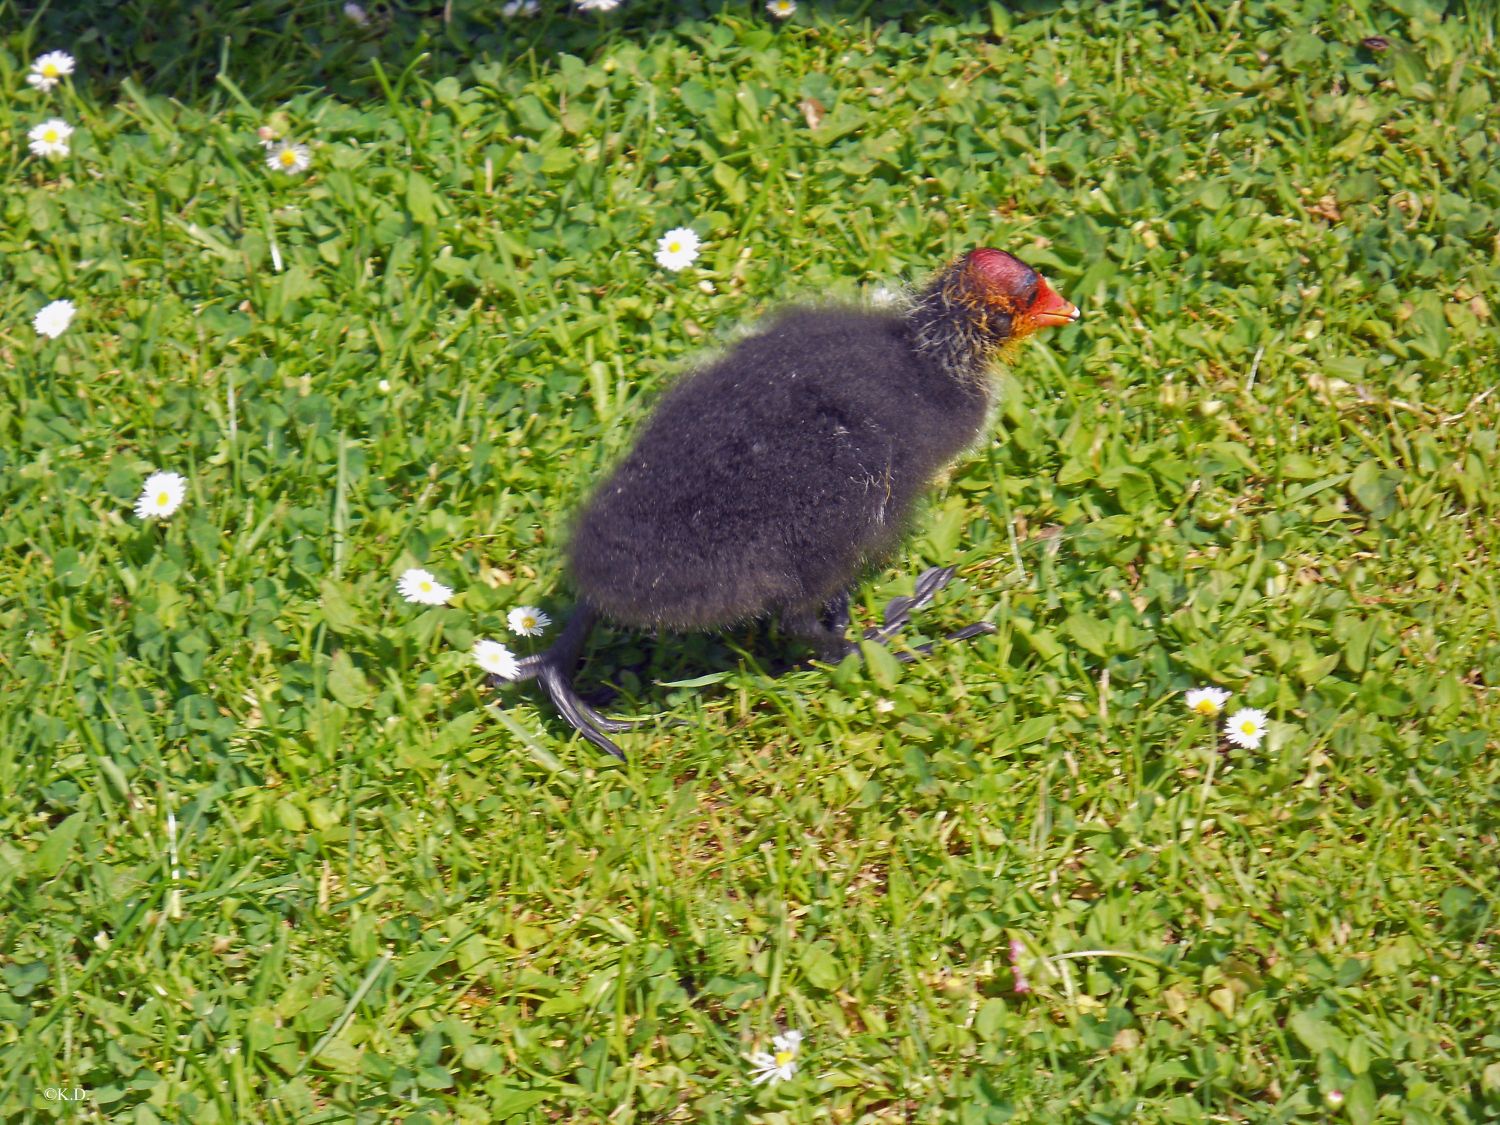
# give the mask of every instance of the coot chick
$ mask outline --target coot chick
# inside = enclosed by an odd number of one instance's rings
[[[855,646],[847,637],[849,593],[869,564],[889,553],[903,534],[916,499],[983,431],[992,396],[989,368],[1038,328],[1070,323],[1080,314],[1032,269],[1007,252],[981,247],[943,268],[905,309],[896,312],[820,306],[789,309],[666,392],[643,426],[631,451],[599,487],[577,518],[567,562],[579,604],[561,636],[549,650],[521,661],[515,680],[537,677],[558,710],[589,742],[620,758],[624,755],[603,733],[628,729],[630,724],[601,717],[578,698],[570,681],[595,620],[648,630],[711,631],[755,618],[778,617],[784,630],[809,642],[820,658],[835,662]],[[913,598],[897,598],[888,606],[883,628],[867,630],[866,638],[886,642],[953,576],[952,567],[923,573]],[[991,630],[979,624],[950,635],[953,640]]]

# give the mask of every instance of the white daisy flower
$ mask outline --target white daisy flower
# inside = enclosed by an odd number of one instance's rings
[[[74,72],[75,59],[64,51],[53,51],[42,55],[33,61],[26,80],[32,86],[43,91],[51,90],[63,79]]]
[[[612,11],[620,5],[621,0],[577,0],[577,8],[581,11],[592,11],[605,12]]]
[[[1224,733],[1229,740],[1239,746],[1252,750],[1258,748],[1266,732],[1267,726],[1267,716],[1263,710],[1251,708],[1243,708],[1232,715],[1226,720]]]
[[[508,680],[515,678],[519,668],[518,661],[512,652],[503,644],[494,640],[484,639],[475,642],[473,653],[475,661],[484,671]]]
[[[28,134],[31,152],[37,156],[66,156],[69,151],[69,139],[74,131],[73,127],[60,119],[49,119],[31,129]]]
[[[427,605],[444,605],[453,597],[453,589],[439,582],[428,570],[420,568],[410,568],[403,573],[398,580],[398,591],[403,598],[409,602]]]
[[[159,471],[149,476],[145,482],[142,494],[135,505],[135,514],[142,519],[152,518],[167,519],[181,506],[186,494],[187,480],[181,475],[174,472]]]
[[[40,335],[55,339],[63,333],[69,326],[76,313],[76,308],[73,302],[66,299],[51,302],[38,311],[33,320],[34,329]]]
[[[1210,717],[1217,716],[1222,710],[1231,693],[1227,690],[1213,687],[1189,689],[1185,694],[1185,702],[1190,711],[1196,714]]]
[[[798,5],[794,0],[767,0],[766,9],[773,17],[780,19],[786,19],[795,13]]]
[[[536,15],[539,9],[538,0],[510,0],[501,7],[501,15],[507,18],[528,17]]]
[[[677,228],[667,232],[658,242],[655,259],[660,266],[671,271],[679,271],[690,265],[698,258],[701,241],[698,236],[691,228]]]
[[[748,1057],[753,1069],[752,1083],[757,1085],[767,1081],[772,1084],[792,1078],[796,1070],[796,1062],[804,1036],[801,1031],[790,1030],[772,1038],[776,1053],[754,1052]]]
[[[510,611],[507,617],[508,626],[516,635],[529,636],[539,636],[551,622],[549,615],[536,607],[520,606]]]
[[[306,145],[287,143],[283,142],[270,147],[265,162],[270,169],[290,174],[299,174],[311,166],[310,149]]]

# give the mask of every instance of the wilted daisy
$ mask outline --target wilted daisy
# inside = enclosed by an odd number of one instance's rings
[[[403,598],[409,602],[428,605],[445,605],[453,595],[453,589],[439,582],[428,570],[420,568],[410,568],[403,573],[398,580],[398,591]]]
[[[1267,716],[1263,710],[1251,708],[1243,708],[1232,715],[1226,720],[1224,733],[1229,740],[1237,745],[1247,749],[1257,749],[1264,737],[1267,726]]]
[[[1185,694],[1185,704],[1195,714],[1212,717],[1219,714],[1231,693],[1227,690],[1214,687],[1205,687],[1188,690]]]
[[[34,329],[40,335],[55,339],[67,329],[76,313],[76,307],[70,300],[62,299],[51,302],[38,311],[33,320]]]
[[[754,1072],[752,1079],[753,1085],[768,1082],[772,1084],[789,1079],[794,1075],[803,1034],[797,1030],[790,1030],[772,1038],[776,1053],[758,1052],[750,1054],[749,1059]]]
[[[594,11],[605,12],[613,10],[619,6],[622,0],[577,0],[577,8],[581,11]]]
[[[501,7],[501,15],[507,18],[528,17],[536,15],[539,9],[538,0],[510,0]]]
[[[519,666],[516,657],[504,644],[493,640],[484,639],[476,641],[473,651],[475,661],[484,671],[505,679],[515,679]]]
[[[786,19],[795,13],[797,6],[795,0],[768,0],[766,10],[773,16],[779,19]]]
[[[524,636],[536,636],[541,634],[545,628],[551,624],[551,619],[545,612],[535,607],[521,606],[511,610],[507,617],[508,626],[514,633]]]
[[[656,262],[664,268],[676,272],[690,265],[697,259],[701,242],[697,234],[691,228],[677,228],[669,231],[659,240],[655,256]]]
[[[38,57],[32,64],[26,80],[32,86],[43,91],[48,91],[55,87],[63,77],[70,76],[74,72],[75,61],[71,55],[61,51],[53,51]]]
[[[36,126],[29,131],[30,150],[34,155],[47,157],[68,155],[69,150],[69,138],[75,129],[60,119],[50,119]]]
[[[187,482],[183,476],[174,472],[155,472],[145,480],[143,491],[135,506],[135,514],[142,519],[151,518],[164,519],[172,515],[180,506],[185,498]]]
[[[305,145],[282,142],[269,148],[266,159],[267,166],[274,170],[290,174],[297,174],[306,170],[311,164],[310,150]]]
[[[1023,961],[1026,956],[1026,947],[1020,938],[1012,938],[1009,943],[1008,949],[1013,978],[1012,990],[1019,994],[1031,993],[1032,989],[1023,969]]]

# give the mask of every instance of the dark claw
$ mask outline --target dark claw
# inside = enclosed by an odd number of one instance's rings
[[[956,573],[956,567],[931,568],[919,575],[914,584],[913,596],[898,596],[891,599],[885,607],[883,624],[879,630],[867,630],[866,639],[888,640],[908,624],[913,613],[931,604],[937,593],[949,583]]]
[[[908,622],[910,618],[910,611],[915,601],[910,597],[898,595],[890,600],[885,607],[883,617],[883,624],[886,629],[899,628]]]
[[[967,640],[980,635],[993,634],[998,631],[995,626],[987,622],[978,622],[961,628],[943,637],[943,643]],[[930,654],[937,642],[926,642],[909,650],[894,653],[898,661],[906,663],[914,662],[918,656]]]
[[[535,678],[539,673],[547,656],[545,652],[524,657],[517,661],[517,670],[514,676],[508,679],[495,676],[491,676],[491,682],[497,684],[521,682]]]
[[[924,607],[932,601],[936,594],[950,582],[957,572],[957,566],[931,568],[919,575],[914,585],[913,602],[910,609],[918,609]]]
[[[562,671],[550,665],[543,665],[539,673],[540,683],[561,716],[592,744],[622,761],[626,760],[622,751],[593,725],[591,720],[600,718],[576,696]]]
[[[507,679],[491,675],[487,682],[493,687],[535,678],[561,717],[591,744],[622,761],[626,760],[622,751],[604,733],[628,733],[639,725],[659,721],[654,717],[627,719],[612,719],[601,715],[579,697],[574,688],[571,679],[596,618],[595,611],[584,605],[580,605],[555,643],[545,652],[520,659],[515,675]],[[692,725],[674,719],[674,725]]]
[[[957,568],[951,566],[926,570],[915,580],[913,596],[897,596],[887,603],[882,627],[865,629],[864,639],[887,644],[909,623],[913,613],[931,604],[938,592],[951,582]],[[986,622],[979,622],[962,628],[945,636],[944,642],[960,641],[997,631],[994,626]],[[896,654],[898,661],[909,662],[931,652],[936,642],[928,642]]]

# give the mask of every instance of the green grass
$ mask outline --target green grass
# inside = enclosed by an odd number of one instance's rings
[[[1495,966],[1500,649],[1496,234],[1500,205],[1496,19],[1486,4],[1248,0],[1230,4],[812,5],[778,26],[756,5],[629,4],[618,14],[505,23],[486,4],[412,13],[392,4],[362,33],[331,3],[55,5],[36,14],[0,1],[0,491],[0,1117],[20,1121],[1316,1122],[1500,1121],[1500,985]],[[600,637],[589,672],[623,687],[615,709],[691,719],[623,737],[623,768],[572,736],[529,689],[490,693],[467,652],[519,603],[567,613],[559,554],[571,512],[676,371],[777,302],[915,280],[952,254],[980,243],[1016,250],[1086,310],[1083,322],[1030,345],[1006,375],[994,433],[940,484],[906,548],[862,590],[866,619],[926,565],[960,563],[962,576],[920,620],[929,636],[982,616],[998,634],[909,665],[806,669],[772,680],[769,639]],[[1211,682],[1274,720],[1258,751],[1221,748],[1179,693]],[[808,1034],[795,1080],[752,1088],[745,1056],[786,1026]],[[188,475],[189,501],[169,522],[145,525],[130,508],[152,469]],[[266,124],[314,149],[308,176],[269,173],[254,131]],[[398,600],[393,578],[414,564],[459,588],[453,606],[426,610]],[[651,261],[656,237],[682,224],[706,239],[697,268],[669,275]],[[57,47],[80,57],[73,85],[42,95],[23,82],[31,58]],[[68,158],[29,158],[25,131],[54,112],[78,126]],[[61,339],[39,339],[29,318],[62,296],[81,310]]]

